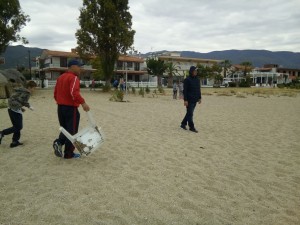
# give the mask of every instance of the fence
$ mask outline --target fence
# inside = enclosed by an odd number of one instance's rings
[[[143,87],[156,88],[157,86],[157,82],[126,82],[128,83],[128,87]],[[48,86],[50,88],[55,86],[56,84],[56,80],[44,80],[44,85],[47,89]],[[81,84],[85,84],[86,87],[90,87],[88,86],[93,82],[91,81],[80,81]],[[95,81],[96,84],[100,84],[99,83],[104,85],[105,83],[105,81]],[[39,85],[37,86],[41,86],[41,80],[35,80],[35,82]]]

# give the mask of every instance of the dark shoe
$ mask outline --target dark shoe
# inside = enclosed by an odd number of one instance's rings
[[[190,128],[189,130],[193,132],[198,133],[198,132],[199,131],[194,128]]]
[[[71,156],[67,157],[65,154],[64,158],[67,159],[72,159],[72,158],[76,159],[81,157],[81,154],[77,153],[73,153],[73,156],[69,157]]]
[[[82,155],[78,153],[74,153],[73,158],[80,158],[81,156]]]
[[[2,139],[4,135],[3,136],[2,132],[0,132],[0,145],[2,140]]]
[[[54,154],[58,157],[63,157],[62,146],[58,140],[55,140],[53,143]]]
[[[14,141],[10,144],[10,148],[12,148],[16,147],[20,145],[23,145],[23,143],[21,143],[18,141]]]
[[[182,124],[181,123],[180,127],[185,130],[187,130],[186,126]]]

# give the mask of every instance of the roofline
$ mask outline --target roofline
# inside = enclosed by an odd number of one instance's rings
[[[158,59],[166,59],[180,61],[189,61],[200,62],[204,62],[219,63],[225,61],[223,60],[208,59],[194,58],[181,57],[171,56],[158,56]]]

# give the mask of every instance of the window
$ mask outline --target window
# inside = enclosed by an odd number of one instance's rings
[[[67,58],[65,57],[61,57],[60,60],[60,67],[67,67]]]

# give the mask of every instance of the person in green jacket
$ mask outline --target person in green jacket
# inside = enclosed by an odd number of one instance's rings
[[[14,88],[15,92],[12,94],[8,100],[8,112],[10,119],[12,123],[12,127],[0,131],[0,145],[4,136],[11,134],[13,134],[12,141],[10,145],[11,148],[13,148],[24,144],[20,142],[19,142],[21,135],[21,131],[23,127],[23,117],[22,113],[26,110],[22,107],[26,107],[32,109],[33,109],[28,102],[30,97],[30,95],[34,89],[37,85],[34,81],[30,81],[26,84],[27,88],[22,87]]]

